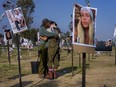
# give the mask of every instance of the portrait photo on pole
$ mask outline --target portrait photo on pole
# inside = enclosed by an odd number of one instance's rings
[[[6,9],[6,14],[11,26],[12,30],[14,34],[17,33],[23,32],[23,31],[27,30],[27,27],[25,19],[20,6],[19,8],[18,6],[18,8],[7,10]]]
[[[5,30],[5,34],[6,40],[8,40],[12,39],[12,35],[10,31],[11,30]]]
[[[74,4],[73,11],[73,44],[81,46],[94,47],[95,47],[95,43],[94,42],[95,38],[96,24],[96,20],[97,8],[88,7],[77,4]]]
[[[116,37],[116,28],[115,26],[114,33],[113,37]]]
[[[41,44],[40,43],[40,34],[41,33],[37,32],[37,45]]]

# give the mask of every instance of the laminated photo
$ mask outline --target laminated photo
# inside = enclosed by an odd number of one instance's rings
[[[95,36],[95,32],[96,24],[95,26],[96,22],[96,16],[97,10],[96,8],[88,7],[83,6],[78,4],[74,4],[73,13],[73,44],[84,46],[94,47],[95,45],[94,46],[95,42],[94,44]]]
[[[7,10],[6,9],[6,14],[11,26],[12,30],[14,34],[22,32],[26,30],[27,30],[27,26],[25,20],[25,19],[22,12],[21,7],[18,7],[18,8]]]

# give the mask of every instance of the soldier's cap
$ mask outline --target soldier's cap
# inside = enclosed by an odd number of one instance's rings
[[[51,21],[46,18],[42,20],[42,23],[43,25],[47,23],[51,23],[49,22]]]
[[[51,20],[50,23],[51,24],[55,24],[57,26],[56,22]]]

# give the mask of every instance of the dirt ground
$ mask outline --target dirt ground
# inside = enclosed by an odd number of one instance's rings
[[[110,57],[109,55],[105,53],[102,53],[96,57],[89,62],[89,68],[86,69],[86,87],[116,87],[116,73],[115,56],[113,52],[111,55]],[[79,72],[73,76],[72,75],[71,71],[71,67],[68,68],[64,67],[64,68],[59,68],[59,77],[57,79],[51,80],[46,79],[38,78],[38,74],[33,74],[25,75],[21,77],[22,81],[22,86],[25,87],[82,87],[82,72]],[[19,78],[6,78],[0,81],[0,87],[20,87],[19,84]],[[67,58],[66,56],[67,59],[72,57],[71,56],[70,54]],[[61,63],[64,63],[62,61],[61,61]],[[61,66],[60,67],[63,65],[61,64]],[[70,61],[71,63],[71,60]]]

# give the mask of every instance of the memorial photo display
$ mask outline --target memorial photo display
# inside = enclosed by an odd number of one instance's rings
[[[94,43],[95,38],[96,24],[96,18],[97,10],[96,8],[88,7],[83,6],[78,4],[74,4],[73,13],[73,44],[81,46],[95,47],[95,41]]]
[[[27,30],[27,26],[25,20],[25,19],[22,12],[21,7],[18,7],[18,8],[7,10],[6,9],[6,14],[11,26],[12,30],[15,35],[15,33],[24,32],[22,31]]]

